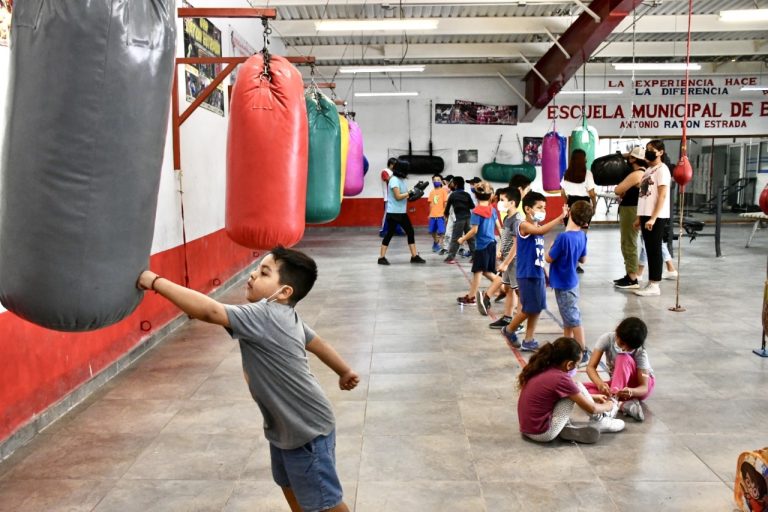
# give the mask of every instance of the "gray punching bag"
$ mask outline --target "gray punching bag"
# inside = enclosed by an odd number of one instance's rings
[[[112,324],[132,313],[143,296],[135,287],[136,278],[147,265],[151,249],[175,58],[176,33],[174,0],[23,0],[15,2],[13,12],[7,122],[0,172],[0,302],[13,313],[43,327],[64,331],[88,331]]]

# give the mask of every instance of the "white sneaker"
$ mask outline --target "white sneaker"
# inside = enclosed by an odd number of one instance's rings
[[[601,432],[613,433],[622,431],[625,427],[625,423],[623,420],[612,418],[606,414],[601,418],[597,420],[593,420],[590,424],[596,428]]]
[[[669,271],[665,273],[664,273],[662,277],[664,279],[669,280],[673,280],[677,279],[678,275],[678,271]]]
[[[635,419],[640,422],[644,421],[644,414],[641,403],[636,399],[632,399],[623,403],[621,407],[622,412],[626,415]]]
[[[650,283],[644,288],[639,290],[635,290],[633,294],[640,296],[660,296],[660,288],[658,283]]]

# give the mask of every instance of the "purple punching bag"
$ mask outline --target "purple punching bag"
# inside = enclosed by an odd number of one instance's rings
[[[558,132],[549,132],[544,136],[542,144],[542,185],[544,190],[550,193],[560,191],[560,163],[561,145]]]

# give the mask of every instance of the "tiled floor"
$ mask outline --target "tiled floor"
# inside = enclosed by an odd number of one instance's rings
[[[750,226],[726,226],[723,245],[725,258],[715,260],[712,238],[684,244],[680,303],[689,311],[675,314],[666,309],[674,304],[674,282],[664,281],[662,297],[641,298],[613,289],[611,280],[623,275],[616,226],[599,226],[590,231],[590,258],[582,278],[582,311],[589,341],[614,327],[625,315],[641,315],[650,326],[649,354],[657,376],[657,389],[648,403],[645,423],[628,422],[624,433],[604,435],[598,445],[582,446],[557,441],[545,446],[526,441],[518,434],[515,381],[522,361],[473,308],[459,309],[454,298],[466,292],[468,265],[448,266],[430,252],[427,266],[409,265],[401,237],[392,243],[390,268],[375,265],[379,240],[370,230],[313,230],[299,246],[318,260],[321,278],[299,309],[302,316],[336,347],[361,374],[361,385],[352,392],[339,392],[334,374],[313,360],[316,375],[335,405],[338,428],[337,459],[348,503],[358,511],[625,511],[732,510],[732,484],[739,452],[768,445],[767,361],[750,354],[760,341],[760,317],[768,238],[757,236],[751,249],[743,249]],[[0,466],[0,511],[287,511],[279,490],[270,480],[268,447],[261,433],[260,417],[241,377],[239,350],[222,329],[192,321],[170,335],[164,343]],[[541,323],[541,340],[555,339],[557,324],[551,318]],[[226,299],[241,301],[241,284]],[[428,253],[428,238],[419,232],[419,245]]]

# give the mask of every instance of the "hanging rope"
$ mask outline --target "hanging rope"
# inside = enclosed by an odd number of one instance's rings
[[[184,193],[183,188],[183,171],[179,170],[178,174],[180,206],[182,227],[182,231],[184,268],[184,281],[185,287],[189,287],[190,280],[189,273],[186,230],[185,223],[185,216],[183,196]]]

